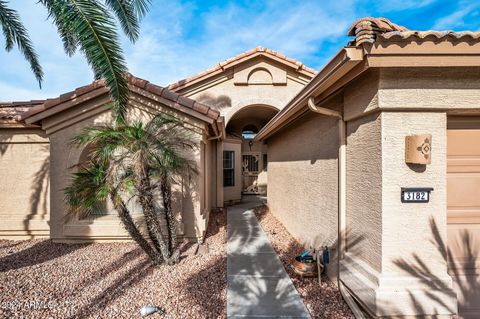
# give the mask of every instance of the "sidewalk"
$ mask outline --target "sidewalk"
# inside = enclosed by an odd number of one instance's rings
[[[227,228],[228,238],[227,251],[228,255],[227,260],[227,318],[252,318],[257,317],[270,318],[310,318],[309,314],[278,257],[265,234],[258,223],[252,208],[261,204],[261,201],[249,201],[241,204],[229,207],[227,213]]]

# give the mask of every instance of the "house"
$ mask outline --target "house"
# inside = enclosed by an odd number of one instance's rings
[[[258,47],[223,62],[202,73],[163,88],[133,76],[128,76],[131,109],[128,115],[129,119],[147,119],[161,111],[181,119],[197,138],[199,151],[193,155],[200,172],[193,180],[177,186],[174,211],[180,218],[182,235],[189,240],[202,240],[211,210],[241,200],[242,193],[266,193],[266,176],[267,146],[261,142],[253,141],[253,136],[317,73],[301,63],[266,48]],[[30,238],[47,235],[54,240],[64,242],[75,242],[89,240],[120,240],[129,238],[108,202],[105,214],[86,219],[68,215],[63,191],[69,184],[72,175],[86,158],[87,151],[72,146],[70,140],[86,127],[112,123],[113,118],[108,105],[109,101],[108,90],[102,81],[97,81],[61,95],[60,97],[43,101],[15,102],[0,104],[3,115],[0,119],[0,148],[2,152],[0,176],[5,182],[0,185],[1,193],[10,195],[2,198],[0,205],[0,215],[4,221],[0,227],[0,238]],[[138,204],[130,200],[130,210],[136,215],[138,223],[142,222]],[[252,138],[241,138],[250,132]]]
[[[163,88],[133,76],[128,77],[131,92],[129,118],[146,119],[161,111],[182,119],[197,136],[199,151],[193,154],[201,173],[194,179],[178,185],[175,212],[181,216],[183,236],[193,240],[202,239],[210,210],[240,201],[242,194],[267,194],[269,208],[293,235],[309,245],[329,247],[332,255],[327,274],[353,295],[357,302],[373,317],[418,316],[450,317],[457,313],[466,318],[478,318],[480,314],[479,244],[480,220],[480,32],[412,31],[382,18],[362,18],[348,30],[353,39],[317,72],[275,51],[259,47],[223,62],[211,69]],[[68,146],[68,140],[86,126],[111,123],[107,89],[100,80],[51,100],[0,104],[4,115],[0,117],[0,170],[2,199],[0,203],[0,236],[10,238],[49,236],[57,242],[128,239],[114,215],[108,213],[93,219],[66,219],[62,190],[84,156],[84,151]]]

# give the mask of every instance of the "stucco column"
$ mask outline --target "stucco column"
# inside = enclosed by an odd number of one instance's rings
[[[456,295],[452,288],[452,278],[447,274],[446,251],[446,114],[430,112],[382,112],[377,119],[376,133],[364,134],[363,139],[380,136],[378,148],[380,154],[371,154],[374,165],[376,170],[381,172],[380,184],[372,184],[370,189],[357,189],[364,197],[380,198],[382,203],[372,202],[372,210],[368,209],[363,212],[365,218],[370,218],[372,214],[377,214],[376,223],[369,225],[370,229],[381,235],[369,251],[352,249],[342,263],[342,279],[349,288],[358,295],[372,314],[378,317],[395,315],[410,316],[436,315],[448,317],[457,311]],[[431,165],[413,165],[405,163],[405,135],[428,133],[432,135]],[[433,187],[429,203],[401,203],[401,187]],[[360,242],[363,234],[368,240],[369,233],[362,234],[362,230],[352,229]],[[360,216],[362,212],[356,211],[351,207],[346,211]],[[376,204],[380,210],[374,210]],[[369,258],[368,253],[376,258]],[[347,174],[347,188],[349,179]]]
[[[216,145],[216,175],[215,173],[216,181],[216,207],[224,207],[223,186],[223,142],[217,140]]]

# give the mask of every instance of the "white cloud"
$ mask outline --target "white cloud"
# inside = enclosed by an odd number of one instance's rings
[[[200,2],[194,2],[157,0],[153,2],[152,10],[142,24],[141,36],[134,46],[123,36],[122,41],[130,72],[160,85],[166,85],[206,69],[225,59],[260,45],[305,62],[310,66],[319,69],[343,45],[347,44],[346,32],[351,23],[360,17],[392,12],[391,16],[398,16],[404,10],[424,8],[441,0],[395,0],[378,2],[369,5],[359,0],[342,0],[330,1],[306,0],[302,1],[268,0],[264,2],[248,2],[245,6],[234,3],[206,6]],[[12,7],[18,9],[37,49],[45,74],[44,89],[40,91],[25,59],[15,50],[9,54],[0,49],[0,100],[25,99],[56,96],[92,81],[92,73],[83,56],[77,54],[72,59],[66,56],[56,30],[50,21],[46,21],[47,13],[41,5],[29,0],[10,1]],[[457,11],[436,21],[434,28],[440,29],[458,27],[469,13],[471,7],[462,3]]]
[[[473,13],[480,8],[480,3],[475,2],[471,3],[464,1],[460,1],[458,4],[458,9],[450,14],[437,20],[432,28],[436,30],[446,30],[465,27],[465,18],[469,15]]]
[[[134,46],[123,37],[122,41],[130,71],[136,75],[162,85],[166,85],[208,68],[225,59],[260,45],[265,46],[302,61],[306,59],[314,62],[310,66],[318,68],[329,58],[330,53],[323,54],[322,41],[340,41],[345,44],[345,33],[350,23],[355,19],[354,0],[341,0],[321,5],[316,1],[305,1],[298,3],[271,0],[261,5],[251,3],[247,8],[232,3],[223,8],[213,6],[204,12],[193,3],[185,3],[178,1],[153,1],[154,6],[142,25],[141,37]],[[23,57],[15,50],[9,53],[0,50],[1,67],[0,72],[0,100],[25,99],[56,96],[90,82],[93,77],[89,67],[82,56],[78,54],[72,58],[66,56],[55,28],[47,18],[46,10],[40,5],[27,0],[12,1],[10,5],[19,11],[40,56],[40,60],[45,72],[44,90],[39,90],[35,79]]]
[[[316,67],[322,65],[325,61],[316,57],[322,49],[322,41],[329,40],[343,39],[349,25],[354,19],[353,1],[341,1],[332,4],[319,6],[317,1],[306,1],[294,4],[289,2],[281,3],[277,1],[268,2],[260,11],[253,11],[251,7],[245,8],[231,3],[225,8],[214,8],[201,14],[193,24],[199,29],[200,34],[189,39],[187,26],[191,23],[193,7],[180,4],[172,5],[164,11],[171,14],[162,17],[162,23],[152,23],[150,18],[144,27],[141,38],[135,46],[130,48],[127,56],[131,70],[135,74],[162,85],[176,81],[203,70],[225,59],[260,45],[276,50],[288,56],[299,59],[318,60]],[[173,13],[175,23],[172,28],[169,24]]]

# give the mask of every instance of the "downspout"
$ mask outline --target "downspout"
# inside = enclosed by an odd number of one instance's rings
[[[346,162],[346,129],[345,122],[341,113],[333,110],[315,105],[314,98],[310,97],[308,100],[308,106],[310,110],[316,113],[337,118],[338,119],[339,135],[338,171],[338,234],[337,249],[338,253],[337,272],[337,281],[340,293],[354,314],[355,318],[360,319],[366,318],[347,289],[343,284],[340,277],[340,260],[344,258],[344,252],[346,245]]]

